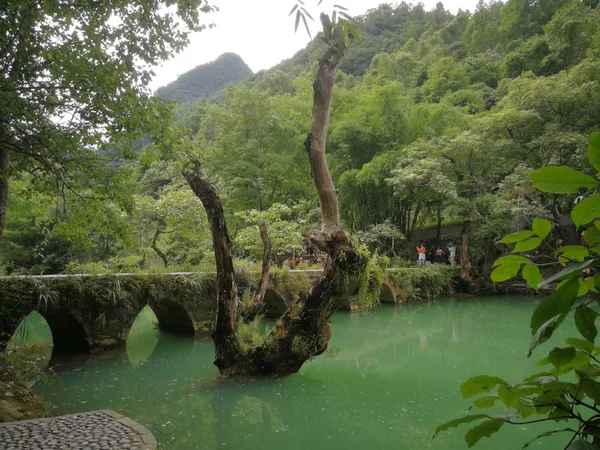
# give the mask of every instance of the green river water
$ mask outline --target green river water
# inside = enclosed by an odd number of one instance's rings
[[[537,359],[525,357],[529,340],[528,321],[535,304],[532,300],[487,298],[479,300],[443,300],[406,306],[379,306],[371,312],[359,314],[339,313],[332,317],[331,351],[306,364],[298,374],[282,379],[255,379],[218,381],[216,368],[212,365],[213,347],[210,339],[193,339],[157,332],[150,324],[151,316],[140,317],[131,333],[126,352],[106,353],[88,360],[74,359],[62,361],[55,369],[56,375],[52,383],[35,385],[34,391],[54,405],[54,413],[62,414],[108,408],[122,413],[143,424],[153,432],[160,444],[159,449],[347,449],[450,450],[467,448],[463,438],[468,424],[432,439],[435,426],[464,414],[470,403],[459,394],[459,385],[472,375],[494,374],[514,383],[531,372]],[[506,426],[495,435],[481,440],[476,449],[517,449],[536,434],[552,428],[551,423],[526,426]],[[564,439],[556,438],[533,444],[531,448],[562,449]]]

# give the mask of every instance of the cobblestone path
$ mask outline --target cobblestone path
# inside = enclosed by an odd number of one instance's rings
[[[86,450],[90,449],[105,450],[154,450],[157,446],[155,438],[146,428],[126,417],[109,410],[75,414],[48,418],[5,423],[0,423],[0,450]]]

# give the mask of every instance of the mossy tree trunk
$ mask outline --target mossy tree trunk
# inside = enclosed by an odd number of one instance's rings
[[[331,334],[328,319],[358,288],[361,279],[367,271],[368,256],[359,252],[341,227],[337,191],[327,164],[325,153],[335,73],[349,49],[339,27],[333,27],[326,15],[322,15],[323,32],[328,48],[320,61],[313,89],[313,100],[312,123],[305,145],[310,164],[312,179],[320,202],[322,218],[322,228],[311,235],[311,241],[320,249],[328,254],[330,262],[323,277],[314,285],[310,293],[290,307],[278,321],[275,326],[257,345],[243,349],[236,334],[238,299],[232,260],[231,244],[221,202],[213,185],[205,179],[199,161],[193,161],[183,174],[194,192],[202,202],[210,222],[217,267],[218,296],[217,303],[218,309],[213,338],[216,350],[215,362],[222,375],[287,375],[297,372],[306,361],[326,351]]]
[[[258,226],[264,250],[263,252],[261,276],[252,303],[242,312],[242,316],[245,322],[251,322],[261,312],[264,307],[264,298],[269,279],[272,250],[272,244],[270,240],[266,223],[262,220],[258,222]]]

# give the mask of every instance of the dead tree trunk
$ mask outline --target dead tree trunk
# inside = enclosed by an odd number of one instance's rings
[[[217,317],[213,337],[216,349],[215,363],[223,375],[287,375],[297,372],[306,361],[326,351],[331,333],[327,320],[358,288],[360,279],[366,275],[368,256],[357,251],[341,227],[337,193],[325,156],[325,149],[333,91],[335,73],[347,52],[348,48],[339,28],[332,25],[325,14],[320,16],[323,24],[323,38],[329,46],[321,59],[314,85],[312,126],[305,142],[311,169],[311,174],[320,202],[322,217],[322,228],[311,235],[311,240],[316,246],[329,255],[330,262],[324,275],[313,287],[310,293],[286,311],[269,333],[264,336],[261,343],[243,351],[236,335],[237,311],[238,301],[231,252],[231,245],[221,203],[214,187],[204,179],[199,161],[193,161],[183,174],[194,192],[202,202],[210,222],[217,267]],[[370,286],[375,291],[379,292],[380,286]]]
[[[264,306],[264,298],[268,283],[272,251],[272,245],[269,236],[267,227],[265,222],[261,220],[258,222],[258,226],[264,250],[263,252],[261,276],[259,281],[258,286],[251,305],[242,312],[242,316],[245,322],[251,322],[260,313]]]
[[[6,218],[8,200],[9,180],[9,174],[10,156],[8,150],[4,147],[0,145],[0,238],[2,237]]]

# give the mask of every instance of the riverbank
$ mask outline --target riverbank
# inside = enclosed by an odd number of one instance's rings
[[[49,416],[50,412],[49,406],[32,392],[27,385],[18,380],[10,381],[0,381],[0,423],[40,418]]]

